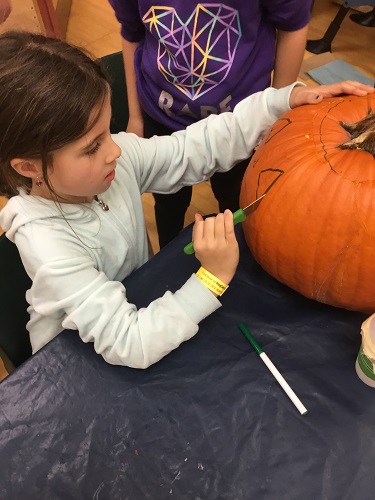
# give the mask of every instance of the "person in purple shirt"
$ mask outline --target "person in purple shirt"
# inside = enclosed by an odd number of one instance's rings
[[[210,115],[233,110],[234,106],[243,98],[270,86],[273,71],[272,86],[278,88],[288,85],[296,80],[304,54],[311,9],[311,0],[229,0],[225,3],[199,3],[182,0],[163,2],[144,0],[109,0],[121,25],[122,44],[128,96],[129,116],[127,131],[145,137],[156,135],[168,135]],[[188,186],[171,195],[155,194],[155,212],[160,248],[169,242],[183,227],[185,214],[191,199],[192,188]],[[227,173],[217,173],[211,179],[211,187],[222,211],[226,208],[237,210],[241,181],[249,160],[245,160]]]

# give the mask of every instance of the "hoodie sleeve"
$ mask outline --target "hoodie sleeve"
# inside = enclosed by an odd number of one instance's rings
[[[146,307],[139,309],[127,300],[126,291],[121,282],[109,280],[105,273],[98,270],[94,259],[72,232],[50,229],[48,236],[31,225],[25,225],[17,232],[15,241],[20,251],[25,267],[33,282],[31,289],[27,292],[27,301],[33,305],[29,309],[31,319],[27,324],[34,353],[64,329],[78,330],[80,336],[84,342],[93,342],[95,349],[108,363],[138,368],[146,368],[160,359],[197,333],[199,322],[221,306],[220,302],[193,274],[180,289],[173,293],[169,291]]]
[[[114,137],[123,152],[122,161],[132,163],[138,175],[137,181],[142,192],[173,193],[187,185],[192,185],[206,180],[216,172],[230,171],[234,164],[249,157],[252,151],[275,121],[284,113],[289,110],[289,97],[292,90],[299,82],[281,89],[270,88],[250,96],[239,103],[232,113],[223,113],[219,115],[212,115],[189,126],[186,130],[175,132],[172,136],[154,137],[150,139],[143,139],[131,134],[121,133]]]

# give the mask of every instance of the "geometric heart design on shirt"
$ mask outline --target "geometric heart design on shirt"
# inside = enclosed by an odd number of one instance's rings
[[[225,79],[231,68],[239,41],[242,36],[238,11],[224,4],[198,4],[186,22],[181,20],[174,8],[168,7],[153,7],[143,16],[143,22],[153,36],[158,39],[158,68],[166,79],[192,100],[197,99],[217,86]]]

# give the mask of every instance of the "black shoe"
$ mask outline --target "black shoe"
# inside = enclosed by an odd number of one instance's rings
[[[349,16],[351,20],[363,26],[370,27],[375,27],[375,7],[373,10],[365,13],[356,13],[352,14]]]

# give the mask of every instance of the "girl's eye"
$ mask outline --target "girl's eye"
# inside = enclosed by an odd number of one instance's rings
[[[100,143],[96,143],[96,144],[91,150],[87,151],[87,155],[94,155],[98,150],[100,146]]]

